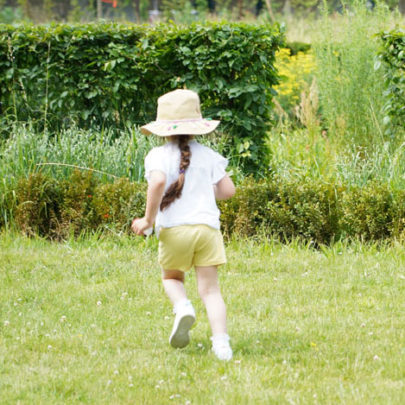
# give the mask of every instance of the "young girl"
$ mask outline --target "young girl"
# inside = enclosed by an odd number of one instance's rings
[[[155,223],[155,231],[159,239],[159,250],[158,257],[161,268],[164,288],[174,306],[175,320],[169,342],[174,348],[184,348],[189,342],[189,331],[195,320],[195,311],[185,292],[184,283],[184,273],[194,266],[196,271],[198,291],[205,305],[212,332],[212,347],[215,354],[220,360],[231,360],[232,354],[226,327],[226,310],[218,282],[217,267],[226,262],[223,239],[220,231],[219,212],[215,200],[231,198],[235,192],[234,184],[225,171],[228,161],[216,152],[192,139],[192,135],[204,135],[214,131],[220,122],[203,118],[200,111],[200,100],[195,92],[188,90],[175,90],[158,98],[157,120],[140,128],[143,133],[166,137],[171,141],[166,144],[152,149],[145,159],[145,176],[148,182],[146,209],[144,218],[133,220],[132,229],[137,235],[144,235]]]

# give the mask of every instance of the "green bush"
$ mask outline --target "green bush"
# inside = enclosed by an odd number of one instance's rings
[[[15,192],[15,200],[14,219],[17,226],[23,233],[29,236],[37,235],[51,237],[57,236],[61,215],[60,209],[62,200],[61,185],[55,180],[40,173],[30,175],[28,178],[22,178],[18,181]]]
[[[323,183],[308,179],[298,179],[286,181],[275,179],[269,179],[258,181],[249,179],[239,186],[236,196],[232,199],[220,203],[222,215],[221,219],[224,231],[228,235],[235,233],[246,236],[252,236],[258,233],[262,233],[288,240],[297,237],[307,240],[311,240],[316,244],[327,244],[342,237],[361,238],[365,240],[379,240],[403,236],[405,228],[405,193],[401,191],[393,192],[388,185],[375,182],[369,184],[365,187],[357,187],[347,188],[333,184]]]
[[[405,31],[401,29],[387,31],[380,33],[382,47],[379,53],[379,57],[384,63],[386,67],[384,76],[386,84],[386,89],[385,94],[387,101],[384,107],[384,120],[387,132],[391,134],[400,129],[404,130],[405,116]],[[377,59],[375,68],[380,67],[380,63]]]
[[[393,222],[391,228],[391,235],[405,240],[405,190],[402,190],[397,193],[396,197],[393,202]]]
[[[345,236],[356,237],[360,237],[364,240],[377,240],[386,239],[395,236],[400,236],[404,228],[404,205],[405,201],[403,191],[394,196],[387,186],[375,182],[371,182],[363,188],[355,188],[343,194],[342,199],[342,215],[340,221],[340,226]]]
[[[238,187],[235,197],[229,200],[219,202],[222,228],[227,238],[233,234],[250,237],[257,235],[265,235],[278,238],[283,241],[298,238],[311,241],[316,245],[325,244],[346,237],[372,241],[405,237],[405,191],[393,192],[387,185],[373,181],[363,187],[346,188],[330,183],[321,183],[305,178],[286,181],[275,178],[270,178],[257,181],[251,177],[244,180]],[[116,232],[129,232],[132,219],[143,215],[145,207],[146,183],[132,183],[126,179],[119,179],[109,184],[104,184],[93,172],[81,172],[75,171],[68,180],[57,181],[41,173],[37,173],[19,181],[15,189],[16,202],[10,205],[15,224],[24,233],[28,235],[36,234],[55,239],[61,239],[84,232],[106,229]]]
[[[145,199],[146,185],[142,183],[131,183],[126,179],[120,179],[110,184],[104,184],[90,171],[83,172],[75,171],[70,178],[59,182],[40,172],[19,180],[15,192],[15,203],[11,210],[16,225],[23,233],[30,236],[36,234],[58,240],[63,239],[71,235],[78,235],[83,232],[93,231],[107,227],[120,231],[128,232],[131,221],[135,216],[142,216],[145,208]]]
[[[317,243],[330,243],[333,239],[338,238],[340,233],[338,225],[339,211],[336,186],[329,184],[324,184],[309,180],[301,181],[283,181],[276,179],[267,179],[256,182],[251,178],[239,187],[236,195],[232,200],[221,202],[222,222],[226,234],[236,233],[246,236],[252,236],[258,233],[263,233],[283,239],[290,240],[295,237],[312,240]]]
[[[0,25],[0,51],[5,57],[0,60],[0,99],[3,115],[12,120],[31,120],[52,128],[60,128],[73,122],[82,127],[109,126],[121,128],[155,120],[157,97],[172,89],[186,87],[200,93],[204,115],[222,119],[221,130],[230,134],[228,150],[235,159],[240,159],[245,171],[250,172],[267,167],[268,155],[265,140],[269,124],[272,105],[272,87],[279,81],[274,67],[275,53],[283,39],[278,26],[258,26],[239,23],[208,23],[204,25],[194,24],[187,27],[165,24],[150,27],[146,26],[107,24],[32,26],[15,26]]]
[[[68,232],[77,235],[83,230],[95,230],[98,226],[94,209],[92,204],[97,183],[96,179],[91,171],[82,171],[75,170],[70,178],[62,182],[61,197],[61,229],[60,233],[64,234],[68,229]]]
[[[132,183],[127,179],[122,178],[113,183],[100,184],[96,187],[94,197],[92,202],[96,216],[96,220],[97,224],[106,225],[110,225],[120,231],[128,231],[130,227],[133,218],[144,216],[145,205],[146,183]]]

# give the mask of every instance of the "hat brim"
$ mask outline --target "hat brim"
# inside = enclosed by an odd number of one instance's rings
[[[152,134],[164,137],[178,135],[205,135],[210,133],[216,129],[220,122],[219,120],[215,120],[201,119],[202,120],[184,121],[177,121],[169,122],[159,121],[155,121],[141,127],[140,129],[142,133],[148,135]]]

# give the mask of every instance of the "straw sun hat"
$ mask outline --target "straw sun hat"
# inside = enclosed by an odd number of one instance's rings
[[[158,136],[189,135],[202,135],[207,134],[215,130],[220,121],[203,118],[200,109],[200,102],[198,94],[190,90],[179,89],[165,94],[158,99],[157,116],[156,120],[141,127],[141,132],[145,134],[154,134]]]

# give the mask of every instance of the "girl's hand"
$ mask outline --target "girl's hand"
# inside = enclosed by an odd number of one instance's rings
[[[132,223],[131,228],[134,233],[138,235],[143,236],[150,235],[152,232],[152,224],[147,221],[145,217],[141,218],[135,218]]]

